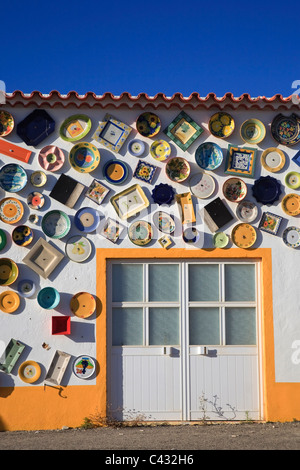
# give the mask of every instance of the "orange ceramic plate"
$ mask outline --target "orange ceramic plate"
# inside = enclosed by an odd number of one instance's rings
[[[256,232],[255,227],[249,224],[245,223],[242,223],[235,226],[232,231],[231,237],[235,245],[239,247],[240,248],[249,248],[255,243],[257,236]]]
[[[7,197],[9,198],[5,198],[0,201],[0,220],[5,223],[9,224],[13,224],[19,222],[21,219],[24,213],[24,208],[22,203],[18,199],[11,197]]]
[[[19,296],[16,292],[10,291],[5,291],[1,293],[0,298],[0,308],[3,312],[8,313],[12,313],[17,310],[20,304],[20,300]]]
[[[92,315],[94,312],[96,308],[96,302],[94,297],[90,294],[86,292],[80,292],[73,296],[70,303],[70,307],[73,314],[80,318],[86,318]]]
[[[41,372],[41,369],[38,363],[34,361],[25,361],[19,368],[18,373],[20,378],[26,383],[32,383],[37,381],[40,376]]]
[[[292,193],[291,194],[287,194],[283,199],[281,204],[283,210],[286,214],[291,216],[295,216],[300,214],[300,197],[298,194]]]

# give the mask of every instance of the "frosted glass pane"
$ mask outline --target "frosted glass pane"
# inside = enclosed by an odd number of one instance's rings
[[[227,345],[256,345],[256,308],[242,308],[234,307],[232,308],[225,308],[225,320],[226,342]]]
[[[149,264],[149,301],[179,301],[179,266],[174,264]]]
[[[195,264],[191,264],[189,267],[189,301],[219,301],[219,265],[209,265],[203,264],[199,265]]]
[[[179,308],[149,308],[149,345],[179,345]]]
[[[219,314],[219,308],[190,308],[189,313],[189,345],[215,345],[220,344],[220,337]]]
[[[122,345],[143,345],[143,308],[113,308],[112,315],[112,342],[113,346]]]
[[[247,265],[243,264],[239,264],[233,265],[227,264],[229,265],[225,265],[225,301],[256,301],[255,286],[255,264],[249,264]]]
[[[116,302],[133,301],[143,301],[143,266],[140,264],[112,264],[112,301]]]

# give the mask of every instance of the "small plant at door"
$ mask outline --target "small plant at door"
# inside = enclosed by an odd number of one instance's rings
[[[209,400],[209,399],[205,397],[204,393],[203,392],[200,398],[199,397],[200,406],[200,410],[203,414],[202,419],[205,422],[210,419],[214,419],[233,420],[236,418],[236,412],[234,407],[227,403],[226,406],[230,409],[229,411],[225,410],[224,411],[220,405],[219,407],[217,403],[220,398],[216,395],[213,396],[213,400]],[[210,412],[216,415],[214,418],[211,418],[206,414],[207,410],[207,405],[211,405],[211,409]],[[229,416],[227,416],[227,413],[229,413]]]

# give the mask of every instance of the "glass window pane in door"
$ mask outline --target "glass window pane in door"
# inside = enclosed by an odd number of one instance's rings
[[[179,265],[175,264],[149,264],[149,301],[179,301]]]
[[[215,264],[189,264],[189,301],[219,301],[219,265]]]
[[[132,302],[143,301],[143,264],[112,264],[112,301],[115,302]]]
[[[256,345],[256,308],[252,308],[248,307],[247,308],[239,307],[227,307],[225,310],[225,323],[226,345]]]
[[[112,342],[113,346],[130,345],[143,345],[143,308],[112,308]]]
[[[189,345],[216,345],[220,344],[220,331],[219,312],[219,308],[215,307],[204,307],[198,308],[190,308],[189,313]]]
[[[256,301],[255,276],[255,264],[226,264],[225,267],[225,301]]]
[[[179,345],[179,308],[169,307],[171,308],[149,308],[149,345]]]

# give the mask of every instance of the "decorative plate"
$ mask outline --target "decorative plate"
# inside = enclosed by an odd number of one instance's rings
[[[11,313],[15,312],[18,308],[20,304],[20,299],[19,295],[15,292],[11,291],[5,291],[0,294],[0,310],[1,310],[6,313]]]
[[[294,248],[298,248],[300,245],[300,230],[299,228],[294,226],[290,226],[285,229],[283,233],[283,240],[285,244],[289,247]]]
[[[261,158],[261,163],[263,167],[267,170],[271,172],[278,172],[284,167],[286,159],[283,151],[277,148],[273,147],[267,149],[262,153]]]
[[[0,258],[0,286],[6,286],[10,285],[14,282],[15,282],[19,274],[19,270],[17,264],[12,260],[8,258]]]
[[[199,125],[188,115],[182,110],[178,115],[169,125],[164,131],[164,132],[169,138],[173,140],[175,144],[181,148],[181,150],[186,151],[205,130]]]
[[[263,213],[263,214],[258,227],[261,230],[269,233],[275,235],[277,235],[280,225],[283,219],[279,216],[275,214],[268,212]]]
[[[45,173],[41,171],[36,171],[32,173],[30,179],[32,185],[36,187],[41,187],[45,185],[47,181],[47,177]]]
[[[39,378],[41,374],[41,370],[40,366],[37,362],[29,360],[21,364],[20,368],[19,366],[18,374],[21,380],[26,383],[32,383],[36,382]]]
[[[228,235],[223,232],[218,232],[214,234],[213,239],[213,243],[216,248],[224,248],[228,245],[229,239]]]
[[[65,157],[63,152],[59,147],[51,145],[50,145],[41,149],[38,158],[39,165],[45,170],[52,172],[54,172],[60,169],[63,165],[65,161]]]
[[[0,231],[0,251],[5,247],[7,242],[7,238],[5,233],[1,228]]]
[[[167,141],[163,140],[156,140],[151,144],[150,149],[150,153],[153,158],[158,161],[165,161],[171,154],[171,147]]]
[[[77,228],[81,231],[87,233],[93,232],[98,226],[100,222],[100,217],[99,213],[95,209],[88,207],[83,207],[77,211],[74,218],[74,222]]]
[[[8,192],[18,192],[22,190],[26,186],[27,182],[27,176],[26,172],[23,167],[15,163],[11,163],[3,166],[0,170],[0,185],[2,189]]]
[[[169,236],[165,234],[166,235],[164,235],[158,239],[158,241],[162,247],[162,248],[166,248],[165,249],[169,247],[172,243],[172,241],[169,237]]]
[[[37,224],[39,220],[39,216],[35,214],[30,214],[28,219],[31,223],[36,224]]]
[[[97,141],[110,150],[114,150],[117,154],[121,148],[130,134],[132,130],[132,128],[119,120],[113,117],[109,114],[106,114],[103,121],[99,123],[98,127],[93,137]]]
[[[299,167],[300,165],[300,151],[298,151],[294,156],[292,159],[293,163],[294,161]]]
[[[223,187],[223,193],[225,197],[228,201],[235,202],[239,202],[245,198],[247,194],[247,187],[246,183],[242,180],[238,178],[230,178],[224,182]]]
[[[190,173],[190,166],[187,160],[181,157],[171,157],[166,164],[166,174],[171,181],[178,183],[180,183],[184,181],[189,177]]]
[[[149,201],[140,185],[136,184],[128,188],[121,192],[114,195],[110,200],[119,217],[124,220],[130,218],[149,206]]]
[[[100,234],[107,239],[112,242],[115,243],[117,242],[124,228],[119,222],[110,218],[107,218],[104,225],[100,230]]]
[[[109,183],[116,184],[122,184],[127,178],[129,174],[129,170],[127,165],[126,163],[119,160],[110,160],[104,165],[103,169],[103,173],[105,178]]]
[[[263,204],[273,204],[277,200],[278,200],[281,194],[281,186],[280,181],[270,176],[262,176],[257,180],[255,181],[252,187],[252,192],[255,199],[259,202]]]
[[[192,196],[190,192],[185,192],[187,193],[176,194],[176,200],[180,207],[182,225],[188,224],[196,222],[196,217],[193,205]]]
[[[256,205],[252,202],[247,200],[243,200],[238,204],[236,212],[237,216],[242,222],[246,223],[250,223],[254,221],[257,217],[258,213],[258,209]]]
[[[284,196],[283,200],[282,198],[281,206],[283,210],[287,215],[292,216],[296,216],[300,214],[300,197],[298,194],[292,193]]]
[[[291,189],[298,189],[300,186],[300,173],[293,171],[291,172],[289,172],[285,177],[285,185]]]
[[[94,373],[96,369],[96,366],[94,361],[91,357],[86,355],[83,355],[76,358],[73,365],[73,372],[78,378],[83,379],[87,379],[91,377]]]
[[[90,293],[84,292],[79,292],[73,296],[70,302],[70,308],[73,314],[78,317],[81,318],[87,318],[89,317],[95,312],[96,308],[96,301],[94,297]]]
[[[28,279],[23,279],[18,282],[18,291],[21,296],[27,298],[33,296],[36,290],[36,287],[33,281]]]
[[[200,232],[195,228],[197,227],[188,227],[184,229],[182,237],[183,237],[184,242],[189,244],[193,244],[198,242],[200,238]]]
[[[298,143],[300,139],[300,135],[299,118],[293,113],[288,117],[281,114],[277,115],[273,120],[271,124],[271,133],[274,139],[278,142],[284,145],[294,145]]]
[[[101,204],[108,193],[109,193],[110,189],[98,181],[98,180],[94,179],[85,194],[86,198],[87,197],[99,205]]]
[[[217,144],[210,142],[205,142],[198,147],[195,154],[195,160],[199,167],[205,170],[214,170],[220,166],[223,160],[223,155],[222,150]]]
[[[73,115],[66,119],[62,124],[59,131],[61,138],[66,141],[72,142],[80,140],[87,135],[91,128],[91,121],[89,117],[85,115],[80,114],[76,115]]]
[[[95,170],[98,166],[100,162],[100,154],[98,150],[95,146],[90,143],[86,142],[82,142],[74,145],[70,152],[69,156],[69,160],[72,167],[77,171],[81,173],[89,173]]]
[[[32,242],[33,238],[34,235],[32,230],[28,226],[24,225],[20,225],[13,230],[12,235],[12,239],[15,244],[19,246],[27,246]]]
[[[152,197],[155,203],[159,205],[166,204],[171,204],[174,198],[175,192],[174,188],[167,184],[161,183],[157,185],[156,185],[152,191]]]
[[[149,244],[152,239],[152,228],[150,223],[143,220],[139,220],[132,223],[128,230],[128,234],[130,241],[136,245],[140,246],[144,246],[148,244]]]
[[[168,234],[172,234],[175,230],[175,223],[174,219],[171,215],[167,213],[162,211],[157,211],[153,216],[153,220],[154,224],[160,231]]]
[[[230,175],[237,176],[252,178],[254,177],[255,170],[255,166],[257,151],[255,148],[240,147],[234,146],[229,144],[227,153],[226,157],[225,168],[225,173]]]
[[[148,183],[151,183],[154,177],[157,167],[141,160],[139,160],[133,175],[136,178]]]
[[[24,212],[24,208],[22,202],[17,199],[12,197],[7,197],[9,198],[5,198],[0,201],[0,220],[5,223],[10,224],[14,224],[20,221],[23,216]]]
[[[265,137],[266,134],[266,130],[264,125],[260,120],[256,119],[249,119],[244,122],[241,127],[240,132],[242,139],[246,142],[250,144],[257,144],[261,142]]]
[[[134,156],[139,157],[144,153],[145,149],[145,144],[142,140],[138,139],[133,139],[128,143],[128,147],[127,148],[130,154]]]
[[[147,137],[153,137],[158,134],[161,129],[161,123],[160,119],[156,114],[148,112],[146,112],[141,114],[138,118],[136,122],[136,126],[137,130],[142,136]]]
[[[62,238],[67,235],[71,227],[71,223],[70,219],[68,215],[62,211],[58,210],[52,210],[45,214],[42,219],[41,226],[44,233],[51,238],[58,239]]]
[[[213,193],[215,189],[215,182],[214,178],[210,175],[204,172],[200,172],[192,176],[189,181],[190,190],[194,196],[200,199],[204,199],[210,197]]]
[[[5,111],[0,111],[0,137],[4,137],[10,134],[12,131],[14,127],[14,119],[12,115],[9,112]]]
[[[233,228],[231,235],[231,237],[235,245],[240,248],[250,248],[255,243],[257,236],[255,227],[249,224],[245,223],[240,223]]]
[[[230,136],[233,132],[235,127],[235,123],[233,118],[232,117],[232,116],[227,113],[223,112],[218,112],[211,117],[209,123],[209,130],[211,133],[213,135],[220,138],[226,138]]]
[[[39,291],[37,298],[38,303],[42,308],[47,309],[53,309],[59,304],[60,300],[60,295],[58,291],[55,288],[51,287],[45,287]]]
[[[36,109],[28,115],[25,119],[17,124],[17,133],[27,145],[32,146],[36,146],[54,132],[55,128],[55,122],[49,114],[45,110],[41,109]]]
[[[66,254],[70,260],[80,263],[86,261],[90,256],[92,252],[92,247],[90,241],[86,237],[79,235],[70,237],[67,241],[65,249]]]
[[[44,206],[45,199],[43,195],[41,193],[37,192],[33,192],[29,194],[27,198],[27,203],[30,208],[33,209],[39,210],[40,209]]]
[[[28,254],[24,257],[22,261],[31,269],[46,280],[62,260],[64,258],[64,254],[42,238],[39,238],[38,240],[30,250]]]

